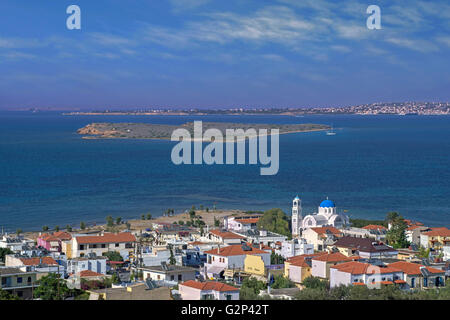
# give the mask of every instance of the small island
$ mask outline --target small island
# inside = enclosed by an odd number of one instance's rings
[[[78,134],[83,135],[83,139],[166,139],[170,140],[173,132],[177,129],[183,128],[189,131],[193,137],[194,129],[194,122],[190,122],[180,125],[147,124],[143,123],[93,123],[77,130]],[[319,131],[329,130],[330,126],[319,124],[252,124],[232,123],[210,122],[203,122],[202,127],[203,131],[210,129],[219,129],[225,137],[226,129],[241,129],[245,131],[249,129],[254,129],[258,131],[267,128],[269,135],[272,129],[278,129],[280,134]]]

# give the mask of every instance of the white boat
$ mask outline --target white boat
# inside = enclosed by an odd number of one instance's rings
[[[333,124],[331,127],[331,130],[327,131],[326,134],[326,135],[331,136],[332,136],[336,135],[336,131],[335,133],[333,129]]]

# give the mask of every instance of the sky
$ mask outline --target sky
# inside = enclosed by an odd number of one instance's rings
[[[0,109],[41,108],[84,109],[88,110],[162,107],[183,108],[276,107],[309,107],[338,106],[382,102],[419,101],[449,101],[450,85],[450,3],[446,0],[368,0],[329,1],[322,0],[94,0],[1,0],[0,5]],[[381,30],[369,30],[366,25],[367,7],[373,3],[381,8]],[[77,4],[81,10],[81,30],[67,30],[67,6]]]

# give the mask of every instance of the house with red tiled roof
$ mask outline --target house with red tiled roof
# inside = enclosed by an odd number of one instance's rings
[[[209,231],[206,237],[211,241],[220,243],[225,244],[240,244],[245,238],[244,236],[237,234],[233,232],[217,229],[214,229]]]
[[[265,266],[269,266],[271,253],[258,245],[240,244],[238,245],[231,245],[223,247],[220,247],[204,252],[207,256],[207,261],[204,265],[203,273],[209,278],[215,278],[222,277],[223,273],[226,269],[244,269],[246,255],[256,255],[261,257]]]
[[[65,270],[64,266],[60,265],[51,257],[24,257],[11,254],[12,255],[6,255],[5,260],[5,267],[16,267],[25,272],[37,272],[39,279],[43,274],[45,275],[49,273],[56,273],[65,276]]]
[[[136,241],[136,237],[129,232],[124,232],[120,233],[104,233],[103,235],[87,236],[76,236],[72,238],[71,245],[70,247],[66,248],[66,254],[68,258],[83,257],[90,253],[95,253],[96,256],[104,256],[105,253],[112,251],[119,252],[126,261],[127,261],[129,253],[133,251]]]
[[[317,256],[311,259],[312,265],[311,272],[312,276],[326,279],[329,279],[330,267],[342,263],[355,260],[354,258],[346,256],[339,252],[335,252],[331,253],[327,253],[323,255]],[[355,257],[358,258],[360,257]]]
[[[58,232],[41,234],[37,239],[37,245],[42,247],[51,252],[61,252],[62,248],[62,242],[66,241],[70,241],[72,239],[72,235],[71,234],[67,232],[60,231]]]
[[[326,252],[320,252],[316,253],[310,254],[305,254],[292,257],[286,260],[284,266],[284,276],[292,281],[299,287],[301,287],[303,280],[311,275],[312,263],[312,259],[327,254]]]
[[[224,229],[229,231],[244,232],[250,230],[257,230],[257,224],[262,214],[244,214],[246,215],[229,216],[223,217],[223,223]]]
[[[363,238],[344,236],[336,241],[333,246],[339,250],[343,254],[347,256],[359,255],[363,258],[371,259],[392,258],[397,258],[398,251],[391,247],[379,241],[373,239],[367,238]]]
[[[327,247],[332,246],[335,241],[339,238],[343,236],[341,231],[334,227],[312,227],[314,228],[309,228],[303,231],[302,236],[307,242],[309,244],[314,244],[314,250],[321,251],[325,251]]]
[[[225,283],[208,281],[206,282],[201,282],[193,280],[189,280],[180,284],[178,290],[181,296],[182,300],[239,300],[239,288],[226,284]]]
[[[365,285],[371,288],[378,288],[382,285],[401,285],[405,284],[403,277],[403,272],[401,269],[389,266],[385,267],[382,267],[356,261],[351,261],[332,266],[330,268],[330,286],[331,288],[342,285],[348,286],[349,285]]]
[[[414,244],[419,245],[420,243],[420,236],[421,234],[432,230],[431,229],[422,225],[411,225],[405,230],[406,240],[411,243]]]
[[[439,228],[431,228],[431,230],[420,234],[420,245],[426,248],[429,248],[437,250],[441,250],[445,246],[450,246],[450,230],[444,226]]]
[[[387,230],[387,228],[381,225],[377,225],[372,224],[362,227],[363,229],[370,230]]]
[[[427,266],[422,265],[417,263],[413,263],[404,261],[400,261],[389,264],[389,268],[390,267],[396,268],[402,270],[404,275],[403,279],[406,283],[405,284],[405,288],[413,289],[418,288],[434,288],[438,287],[445,286],[445,270],[443,270]]]

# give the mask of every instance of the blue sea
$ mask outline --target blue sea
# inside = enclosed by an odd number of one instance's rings
[[[327,197],[334,200],[339,210],[347,210],[350,217],[381,219],[390,211],[397,211],[407,218],[420,221],[430,226],[450,226],[450,116],[383,116],[323,115],[299,117],[285,116],[63,116],[59,113],[0,112],[0,226],[9,231],[22,230],[40,230],[43,225],[53,226],[78,225],[82,221],[89,223],[103,223],[107,214],[125,219],[139,218],[141,214],[150,212],[154,216],[160,215],[169,207],[181,212],[194,205],[222,209],[264,210],[279,207],[289,214],[292,200],[297,194],[302,198],[304,213],[315,212],[320,202]],[[84,140],[75,131],[91,122],[138,122],[168,124],[181,124],[192,120],[250,123],[310,123],[333,124],[337,135],[329,137],[323,132],[280,135],[280,169],[276,176],[260,176],[260,165],[174,165],[171,161],[171,152],[174,142],[153,140]]]

